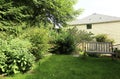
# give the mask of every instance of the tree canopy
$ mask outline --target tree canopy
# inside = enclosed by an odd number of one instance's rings
[[[58,25],[59,24],[63,25],[66,24],[66,20],[67,21],[74,18],[75,16],[79,14],[81,10],[75,10],[73,6],[78,1],[76,0],[0,0],[0,23],[4,24],[5,25],[12,24],[16,24],[24,22],[28,24],[33,25],[42,23],[46,24],[51,22]]]

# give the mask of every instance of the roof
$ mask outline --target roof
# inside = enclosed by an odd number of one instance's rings
[[[96,23],[100,23],[109,22],[120,21],[120,17],[108,16],[109,15],[97,14],[95,13],[82,19],[77,20],[70,22],[69,21],[69,25],[78,25],[87,24],[91,24],[92,22],[92,24]]]

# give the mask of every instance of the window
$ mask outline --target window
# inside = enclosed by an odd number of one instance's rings
[[[87,29],[92,29],[92,24],[87,24],[86,27],[87,25]]]

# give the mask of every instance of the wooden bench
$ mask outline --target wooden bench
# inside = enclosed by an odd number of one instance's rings
[[[113,46],[111,42],[84,42],[82,43],[81,44],[81,48],[85,53],[94,54],[111,54],[113,58],[114,53],[115,54],[113,50]]]

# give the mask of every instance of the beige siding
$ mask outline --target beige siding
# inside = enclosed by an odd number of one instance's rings
[[[92,24],[92,29],[86,29],[86,25],[81,25],[76,27],[80,30],[86,30],[95,34],[105,34],[109,35],[109,37],[114,39],[116,43],[116,44],[120,44],[120,22],[112,22],[110,23],[102,23],[96,24]]]

